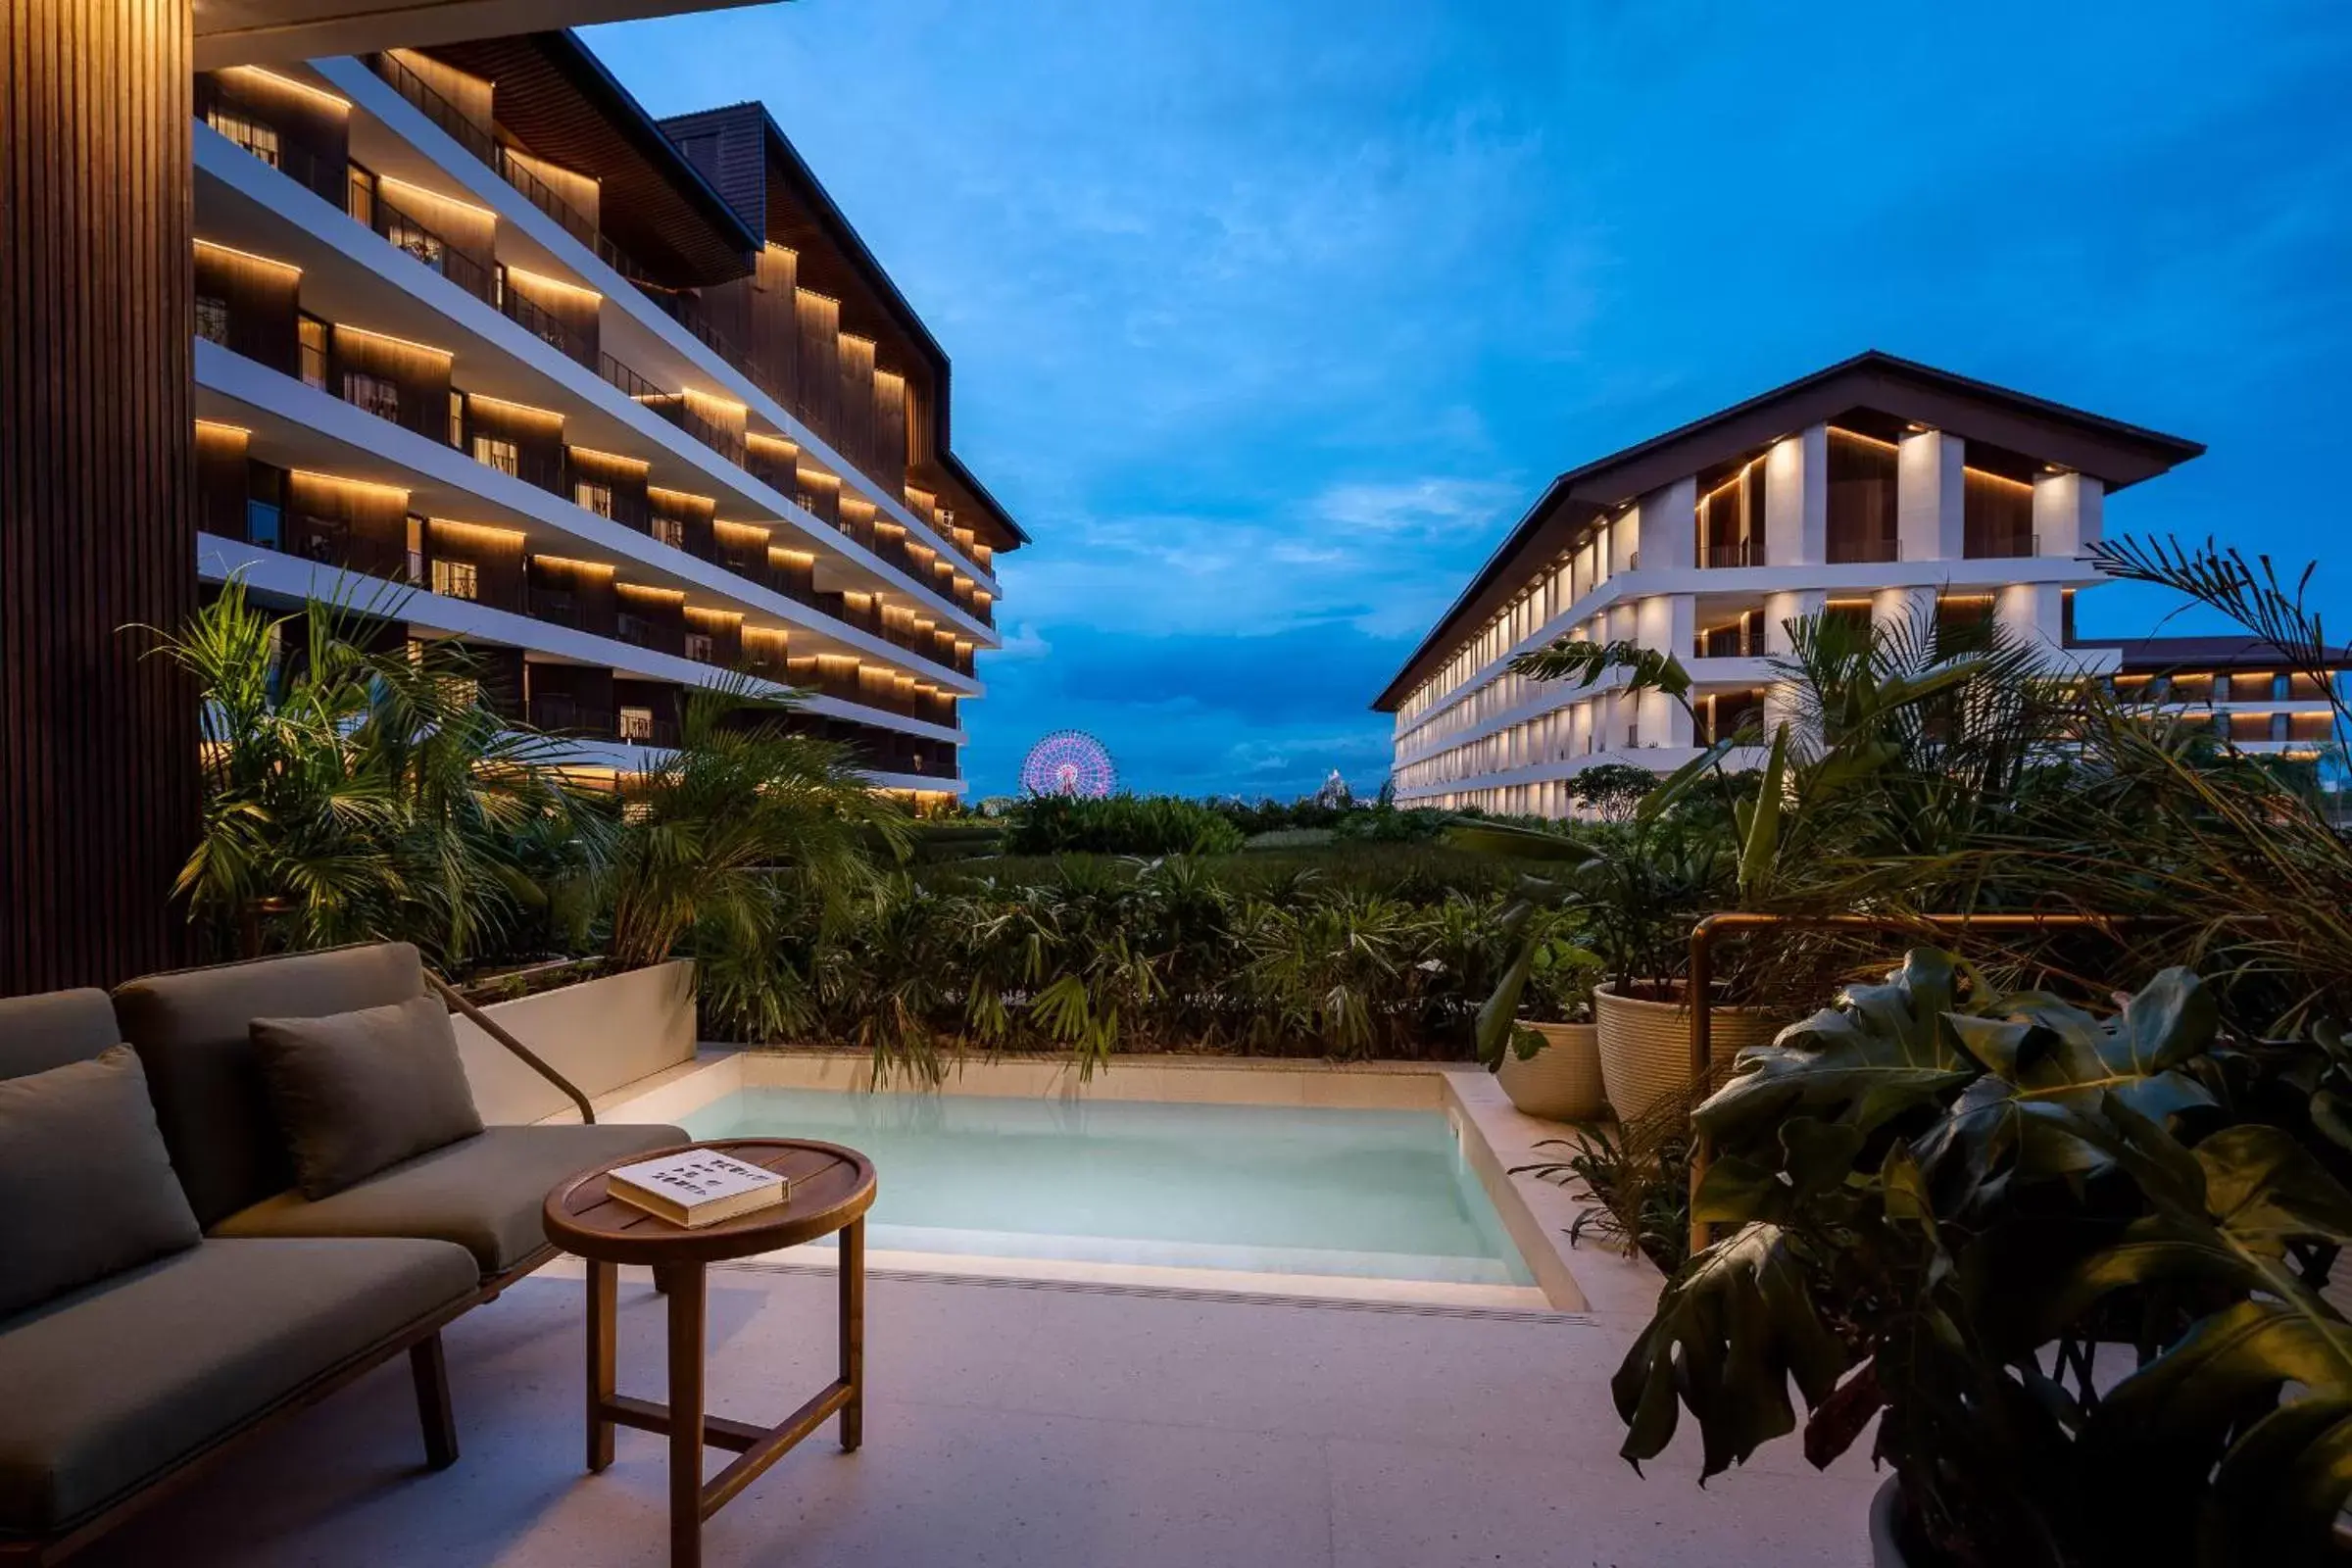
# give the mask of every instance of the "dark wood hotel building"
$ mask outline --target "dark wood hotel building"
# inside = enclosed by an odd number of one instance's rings
[[[674,737],[681,693],[740,679],[805,693],[791,722],[846,743],[880,785],[920,798],[959,794],[963,705],[980,695],[975,655],[998,644],[997,557],[1026,537],[951,449],[949,359],[773,121],[755,103],[657,122],[568,31],[202,73],[195,81],[194,397],[199,575],[277,599],[335,596],[387,607],[388,635],[464,641],[517,717],[574,738],[581,764],[628,771]]]

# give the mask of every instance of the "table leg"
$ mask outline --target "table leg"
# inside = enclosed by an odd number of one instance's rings
[[[672,1568],[700,1568],[704,1451],[706,1271],[701,1262],[666,1266],[657,1274],[666,1288],[668,1314],[668,1408]]]
[[[856,1450],[862,1445],[863,1304],[864,1291],[864,1221],[861,1216],[842,1231],[839,1246],[839,1298],[840,1380],[849,1386],[849,1396],[841,1411],[840,1439],[845,1450]]]
[[[612,1465],[614,1454],[613,1423],[604,1413],[616,1389],[616,1264],[590,1260],[586,1265],[587,1306],[586,1357],[587,1446],[586,1461],[589,1472],[598,1474]]]

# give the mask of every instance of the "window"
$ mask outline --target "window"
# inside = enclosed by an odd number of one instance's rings
[[[278,134],[274,127],[252,120],[233,110],[217,105],[207,114],[207,122],[213,128],[247,152],[273,168],[280,168],[280,150]]]
[[[195,304],[195,318],[196,333],[200,338],[224,346],[228,345],[229,321],[227,301],[220,296],[198,295]]]
[[[470,563],[436,559],[431,564],[432,591],[441,596],[471,601],[478,597],[478,579],[475,565]]]
[[[684,654],[687,659],[708,663],[716,662],[713,636],[706,633],[688,632],[684,639]]]
[[[316,317],[305,315],[299,318],[300,368],[301,378],[307,385],[322,390],[326,388],[329,357],[329,339],[327,323]]]
[[[476,461],[507,474],[518,476],[519,468],[518,449],[513,441],[476,434],[472,442],[472,454]]]
[[[246,535],[248,542],[274,550],[280,548],[281,526],[281,513],[278,505],[263,500],[249,500],[246,504]]]
[[[465,394],[454,390],[449,394],[449,414],[450,425],[448,441],[451,446],[463,450],[465,446]]]
[[[399,387],[390,379],[360,371],[346,371],[343,378],[343,395],[346,400],[368,412],[388,420],[397,421],[400,415]]]
[[[407,535],[407,564],[406,580],[413,585],[421,584],[426,578],[424,543],[424,519],[411,514],[406,519]]]
[[[577,480],[574,486],[574,500],[578,506],[600,516],[611,518],[613,514],[613,493],[609,485]]]
[[[364,225],[373,229],[376,217],[376,176],[362,165],[353,163],[348,166],[346,202],[348,215]]]
[[[651,742],[654,732],[654,713],[649,708],[623,706],[618,710],[620,738],[625,741]]]
[[[683,520],[655,514],[651,519],[650,531],[653,538],[661,542],[682,549],[685,543]]]
[[[387,216],[382,232],[390,242],[435,271],[445,271],[447,256],[445,243],[438,235],[406,218]]]

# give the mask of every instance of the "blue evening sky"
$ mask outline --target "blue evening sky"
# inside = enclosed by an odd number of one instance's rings
[[[2341,0],[1736,4],[1674,0],[797,0],[794,4],[591,29],[590,44],[655,114],[764,99],[954,359],[956,447],[1037,540],[1004,563],[1006,649],[984,657],[966,764],[975,797],[1011,790],[1026,746],[1057,726],[1099,734],[1136,789],[1294,796],[1338,767],[1361,790],[1386,776],[1388,721],[1366,706],[1551,474],[1871,346],[2206,442],[2209,456],[2110,502],[2108,531],[2212,533],[2297,562],[2334,553],[2352,348],[2352,12]],[[2145,633],[2164,607],[2118,586],[2082,601],[2085,632]],[[2324,601],[2352,605],[2352,572],[2323,559]]]

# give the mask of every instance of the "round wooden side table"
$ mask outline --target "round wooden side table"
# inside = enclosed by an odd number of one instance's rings
[[[701,1523],[836,1412],[843,1448],[855,1451],[861,1440],[864,1217],[876,1194],[876,1170],[864,1155],[841,1146],[805,1140],[754,1138],[715,1141],[625,1156],[564,1181],[546,1200],[543,1222],[551,1243],[587,1260],[587,1466],[594,1473],[612,1464],[616,1424],[668,1436],[673,1568],[696,1568],[700,1561]],[[706,1413],[706,1265],[797,1246],[839,1232],[839,1377],[780,1424],[767,1428]],[[690,1149],[714,1150],[790,1177],[794,1184],[789,1201],[689,1230],[608,1195],[606,1178],[611,1169]],[[616,1394],[616,1265],[649,1264],[667,1299],[668,1405]],[[739,1455],[706,1486],[702,1479],[702,1448],[708,1444]]]

